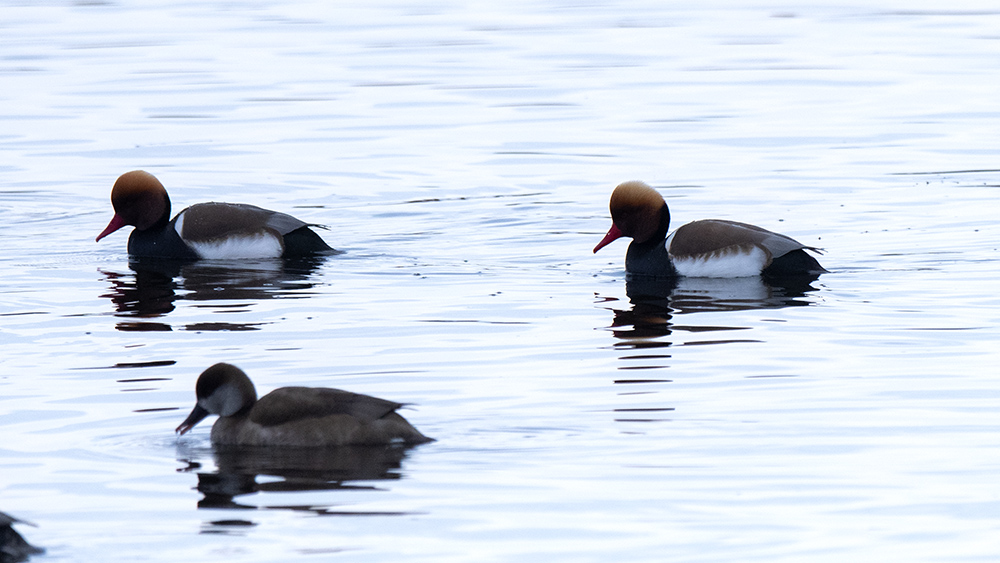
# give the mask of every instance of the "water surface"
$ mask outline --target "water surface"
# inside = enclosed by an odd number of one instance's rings
[[[448,561],[990,560],[998,556],[1000,438],[998,204],[996,79],[1000,12],[969,2],[930,9],[892,1],[845,6],[720,3],[684,8],[653,2],[468,5],[384,3],[337,7],[321,2],[150,3],[11,3],[0,9],[0,155],[0,340],[0,509],[40,525],[20,532],[49,551],[37,561],[393,560]],[[236,363],[265,391],[285,385],[333,386],[413,404],[402,414],[437,442],[417,447],[272,456],[212,450],[206,423],[179,440],[172,432],[193,404],[196,375],[217,360]],[[665,194],[676,224],[711,217],[748,221],[826,249],[827,274],[807,286],[774,287],[757,280],[683,280],[674,287],[625,280],[623,241],[590,253],[610,224],[607,201],[615,184],[642,178]],[[124,231],[93,243],[111,215],[108,196],[115,177],[131,169],[148,169],[166,184],[176,209],[206,200],[244,201],[331,226],[321,236],[346,254],[311,262],[205,262],[186,266],[129,261]]]

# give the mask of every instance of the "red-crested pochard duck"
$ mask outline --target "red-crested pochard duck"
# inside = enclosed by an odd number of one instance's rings
[[[315,227],[287,214],[250,205],[212,202],[192,205],[170,219],[171,203],[165,188],[154,176],[138,169],[121,175],[114,184],[110,198],[116,214],[108,225],[97,237],[97,241],[127,225],[135,227],[129,238],[127,251],[133,256],[184,259],[236,259],[294,257],[336,252],[309,228]]]
[[[253,383],[241,369],[228,363],[218,363],[203,371],[196,384],[197,403],[187,418],[175,431],[183,435],[209,414],[221,416],[212,427],[211,438],[212,444],[239,446],[322,447],[353,445],[378,445],[394,443],[417,444],[431,441],[396,412],[403,404],[368,396],[330,388],[286,387],[277,389],[258,399]]]
[[[617,238],[624,236],[633,238],[626,255],[626,271],[631,274],[667,277],[683,276],[694,277],[731,278],[761,275],[768,277],[816,276],[827,271],[806,250],[821,253],[820,249],[804,245],[789,237],[752,225],[733,221],[712,219],[692,222],[678,228],[668,236],[670,214],[666,202],[658,192],[643,182],[631,181],[618,185],[611,196],[610,209],[614,225],[594,249],[594,253]]]

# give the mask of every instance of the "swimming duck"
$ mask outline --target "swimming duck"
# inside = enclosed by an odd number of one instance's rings
[[[136,170],[121,175],[114,184],[111,195],[115,215],[106,228],[96,237],[97,241],[127,225],[135,227],[129,238],[128,251],[132,256],[186,259],[234,259],[292,257],[335,252],[309,227],[315,227],[287,214],[265,209],[252,205],[211,202],[192,205],[170,219],[171,203],[165,189],[156,177],[144,171]]]
[[[45,549],[36,547],[28,543],[17,531],[13,529],[13,524],[20,523],[35,526],[35,524],[19,519],[3,512],[0,512],[0,563],[15,563],[25,561],[32,555],[44,553]]]
[[[762,275],[769,277],[816,276],[827,271],[806,250],[821,253],[820,249],[804,245],[789,237],[752,225],[733,221],[713,219],[696,221],[680,227],[668,235],[670,215],[666,202],[658,192],[643,182],[631,181],[618,185],[612,193],[610,204],[613,225],[594,249],[594,253],[621,236],[633,238],[626,255],[626,271],[631,274],[667,277],[683,276],[692,277],[732,278]]]
[[[216,445],[308,447],[387,444],[397,442],[416,444],[430,441],[395,411],[404,404],[331,388],[288,387],[276,389],[258,399],[253,383],[241,369],[228,363],[216,363],[200,375],[196,384],[197,403],[187,418],[175,431],[182,435],[189,431],[200,421],[210,414],[220,415],[211,432],[211,442]]]

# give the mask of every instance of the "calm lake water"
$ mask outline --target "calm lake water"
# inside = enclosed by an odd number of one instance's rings
[[[0,10],[0,433],[0,510],[39,524],[19,531],[48,552],[32,561],[956,561],[1000,558],[1000,261],[999,10],[982,2],[714,3],[672,7],[663,2],[386,3],[266,2],[4,2]],[[213,453],[205,423],[179,440],[173,431],[193,405],[195,377],[218,360],[236,363],[265,391],[288,384],[337,387],[413,404],[402,414],[437,442],[413,448],[252,455]],[[676,287],[626,282],[623,241],[590,253],[609,226],[608,197],[617,182],[644,179],[666,195],[676,224],[709,217],[748,221],[824,248],[828,273],[805,288],[768,287],[758,280],[684,280]],[[119,174],[136,168],[157,174],[179,208],[208,199],[252,203],[331,226],[321,236],[347,253],[306,264],[205,262],[179,269],[128,262],[126,230],[94,243],[111,216],[109,190]]]

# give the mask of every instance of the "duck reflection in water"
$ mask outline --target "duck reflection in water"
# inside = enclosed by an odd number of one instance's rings
[[[197,503],[199,508],[303,510],[322,515],[369,515],[374,513],[358,511],[334,511],[328,506],[310,504],[292,505],[282,503],[271,506],[259,506],[235,501],[235,497],[260,493],[276,493],[320,491],[361,490],[377,491],[384,490],[371,482],[399,480],[402,464],[411,446],[400,444],[376,446],[346,446],[327,448],[287,448],[275,449],[255,447],[218,447],[212,452],[217,470],[213,472],[198,472],[201,464],[190,460],[200,457],[196,452],[182,452],[181,457],[188,465],[183,472],[197,472],[198,478],[197,490],[205,496]],[[377,514],[403,514],[381,512]]]
[[[679,314],[699,312],[752,310],[757,309],[775,309],[808,305],[812,302],[804,297],[817,290],[812,284],[819,276],[776,278],[757,276],[734,278],[668,278],[628,275],[626,281],[626,294],[633,304],[647,303],[659,305]]]
[[[707,326],[681,326],[674,322],[674,315],[690,313],[737,311],[807,306],[813,303],[807,296],[817,289],[811,285],[819,276],[797,276],[783,279],[758,276],[735,278],[669,278],[629,275],[626,279],[626,293],[632,306],[628,309],[612,308],[614,319],[611,326],[616,337],[624,340],[616,346],[623,348],[654,348],[671,346],[672,342],[662,339],[676,331],[697,332],[741,330],[749,327]]]
[[[133,258],[129,262],[130,273],[102,270],[103,277],[110,285],[110,291],[100,296],[111,300],[116,310],[116,316],[137,319],[151,319],[165,316],[173,312],[179,300],[200,301],[258,301],[282,297],[308,290],[315,285],[311,278],[325,260],[326,256],[230,261],[212,260],[190,261]],[[124,331],[168,331],[173,329],[168,323],[134,320],[119,323],[117,329]],[[191,330],[257,330],[254,325],[234,323],[203,323],[185,328]]]

